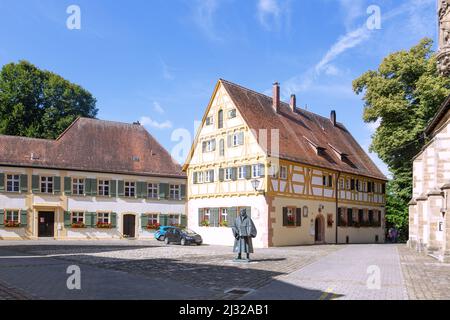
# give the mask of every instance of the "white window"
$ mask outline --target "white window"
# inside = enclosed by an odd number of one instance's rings
[[[204,147],[204,152],[211,152],[215,151],[215,147],[216,143],[215,140],[207,140],[209,141],[205,141],[204,144],[203,149]]]
[[[204,181],[207,183],[214,182],[213,179],[214,181],[214,170],[210,170],[205,172],[205,177]]]
[[[149,215],[148,216],[148,225],[152,226],[156,226],[158,223],[158,214],[151,214]]]
[[[75,224],[80,224],[84,223],[84,213],[82,212],[72,212],[72,223]]]
[[[229,110],[228,114],[228,118],[231,119],[236,118],[236,109],[232,109],[230,110]]]
[[[206,125],[208,126],[212,125],[214,121],[212,120],[214,120],[213,116],[210,116],[206,118]]]
[[[73,194],[76,195],[84,195],[84,191],[85,181],[84,179],[80,179],[74,178],[73,181]]]
[[[5,222],[8,223],[18,223],[19,221],[19,211],[13,210],[7,210],[5,216]]]
[[[288,175],[287,171],[287,167],[285,166],[281,166],[280,169],[280,178],[284,180],[286,180]]]
[[[172,226],[176,226],[180,225],[180,215],[178,214],[170,214],[169,217],[169,225]]]
[[[20,178],[20,176],[18,175],[7,175],[7,180],[6,178],[7,186],[6,191],[9,192],[19,192]]]
[[[159,193],[158,184],[154,183],[149,183],[148,186],[148,198],[155,199],[159,197]]]
[[[223,208],[221,209],[220,210],[220,220],[221,224],[222,224],[226,222],[228,222],[228,210],[227,208]]]
[[[179,200],[181,198],[180,185],[170,185],[169,188],[169,193],[170,199],[177,200]]]
[[[98,183],[98,192],[99,196],[109,196],[110,194],[110,184],[109,180],[99,180]]]
[[[98,216],[98,224],[110,224],[110,213],[98,213],[97,218]]]
[[[41,192],[44,193],[53,193],[53,177],[43,176],[41,178]]]
[[[136,193],[136,183],[134,182],[125,182],[125,197],[135,197]]]
[[[262,172],[263,166],[259,164],[255,164],[257,165],[252,165],[252,178],[260,178],[262,176]]]
[[[232,168],[226,168],[224,171],[224,177],[225,181],[228,181],[232,180],[232,170],[233,172]]]
[[[238,168],[238,179],[245,179],[246,177],[246,167],[244,166],[242,166]]]
[[[203,183],[204,173],[202,172],[198,172],[197,175],[197,182],[199,183]]]

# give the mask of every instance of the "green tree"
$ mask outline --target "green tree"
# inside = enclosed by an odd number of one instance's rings
[[[353,82],[353,89],[358,95],[363,93],[365,104],[363,117],[365,122],[370,123],[379,122],[379,126],[372,138],[371,151],[375,151],[388,166],[394,178],[389,185],[387,205],[387,221],[403,230],[407,230],[408,221],[407,216],[408,209],[407,205],[412,195],[412,174],[413,158],[418,154],[425,143],[423,131],[441,104],[450,93],[450,79],[439,75],[435,56],[432,50],[433,40],[426,38],[408,51],[400,51],[387,56],[376,71],[368,71]]]
[[[97,115],[96,100],[90,93],[81,87],[66,80],[60,76],[48,71],[41,70],[25,60],[18,63],[12,63],[4,65],[0,73],[0,134],[52,139],[57,137],[79,116],[93,118]]]

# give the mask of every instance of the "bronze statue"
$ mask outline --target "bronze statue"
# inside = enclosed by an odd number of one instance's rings
[[[247,214],[246,209],[241,209],[239,215],[236,219],[234,226],[232,228],[233,234],[235,238],[234,248],[234,252],[239,254],[236,260],[237,261],[250,261],[250,253],[254,253],[252,241],[252,238],[255,238],[257,234],[257,230],[251,218]],[[246,253],[246,259],[244,260],[242,258],[242,253]]]

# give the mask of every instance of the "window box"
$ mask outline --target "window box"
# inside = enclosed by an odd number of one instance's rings
[[[5,228],[17,228],[21,227],[21,226],[20,222],[16,221],[5,221],[4,224]]]
[[[78,223],[72,223],[71,228],[77,229],[81,229],[86,228],[86,225],[85,224],[81,222],[76,222]]]
[[[146,229],[149,230],[158,230],[160,226],[160,224],[158,223],[149,223],[148,225],[147,223]]]
[[[112,225],[111,223],[101,222],[97,222],[97,223],[96,227],[100,229],[112,229]]]
[[[228,221],[224,220],[220,222],[220,226],[223,227],[228,227],[229,225]]]
[[[201,222],[201,226],[204,227],[209,227],[210,226],[210,222],[208,220],[204,220]]]

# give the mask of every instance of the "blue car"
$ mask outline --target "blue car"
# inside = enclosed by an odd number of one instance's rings
[[[160,226],[158,230],[155,232],[154,237],[159,241],[164,241],[165,239],[166,234],[169,230],[174,229],[175,229],[175,227],[169,226]]]

